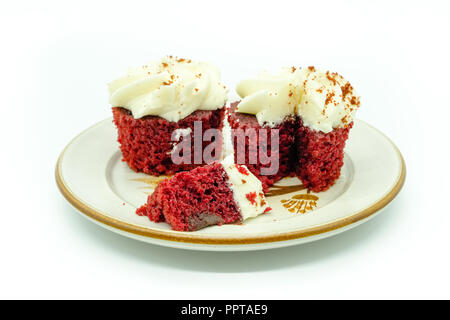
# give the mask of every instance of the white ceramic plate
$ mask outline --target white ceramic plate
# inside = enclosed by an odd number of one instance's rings
[[[154,244],[185,249],[223,251],[257,250],[289,246],[309,242],[340,233],[358,225],[372,217],[387,205],[399,192],[405,179],[405,165],[401,154],[392,142],[379,131],[360,120],[356,120],[346,146],[344,164],[340,177],[334,186],[322,193],[310,193],[302,187],[300,181],[296,178],[283,179],[273,187],[267,197],[273,212],[246,221],[241,225],[232,225],[213,226],[194,232],[180,232],[171,230],[168,224],[151,222],[147,217],[142,217],[135,214],[136,208],[145,203],[148,195],[161,178],[133,172],[121,159],[116,131],[111,119],[107,119],[87,129],[70,142],[60,156],[56,168],[56,178],[58,186],[66,199],[88,219],[108,229],[128,237]]]

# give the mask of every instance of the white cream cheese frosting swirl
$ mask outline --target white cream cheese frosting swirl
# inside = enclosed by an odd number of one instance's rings
[[[215,110],[223,107],[226,101],[228,90],[220,81],[220,71],[214,66],[205,62],[199,62],[168,56],[157,62],[150,63],[139,68],[130,68],[126,75],[108,84],[110,96],[110,102],[113,107],[122,107],[130,110],[134,118],[140,118],[148,115],[159,116],[169,121],[179,121],[197,110]]]
[[[336,128],[345,128],[352,122],[355,113],[360,104],[360,97],[354,94],[354,90],[350,83],[337,73],[325,72],[316,71],[314,67],[310,67],[306,69],[302,69],[301,76],[301,97],[300,102],[297,108],[297,114],[301,117],[303,124],[313,129],[327,133]]]
[[[280,123],[287,114],[296,113],[302,120],[304,125],[312,129],[326,133],[330,132],[336,128],[344,128],[352,122],[354,114],[360,104],[360,97],[355,95],[353,87],[341,76],[336,73],[318,71],[313,67],[299,69],[293,68],[283,68],[279,74],[273,75],[263,73],[256,79],[240,81],[236,90],[243,99],[238,106],[237,112],[255,114],[259,123],[273,126]]]
[[[272,74],[265,72],[260,73],[259,77],[255,79],[242,80],[237,84],[236,91],[242,99],[237,108],[237,112],[252,114],[256,115],[258,122],[262,125],[274,126],[281,123],[286,116],[294,114],[296,105],[299,99],[298,80],[290,70],[284,68],[277,74]]]

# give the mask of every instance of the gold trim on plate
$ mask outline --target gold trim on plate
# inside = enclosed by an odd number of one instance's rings
[[[200,236],[193,233],[188,234],[182,233],[153,230],[127,223],[111,217],[90,207],[75,196],[71,190],[66,185],[61,175],[60,168],[61,161],[67,148],[63,150],[57,162],[55,173],[56,181],[59,189],[68,202],[85,215],[103,224],[116,229],[141,236],[164,240],[198,244],[221,245],[238,245],[274,242],[291,240],[308,237],[321,234],[339,229],[367,218],[382,209],[393,200],[400,191],[404,184],[406,175],[406,167],[403,157],[397,147],[386,137],[396,150],[401,161],[401,172],[397,181],[393,188],[381,199],[371,206],[351,216],[323,225],[309,228],[297,231],[282,233],[275,235],[235,238],[216,238],[205,236]]]

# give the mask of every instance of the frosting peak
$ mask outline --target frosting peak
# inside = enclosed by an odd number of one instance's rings
[[[214,66],[205,62],[195,62],[170,56],[164,58],[157,62],[153,62],[138,68],[130,68],[126,75],[109,83],[110,102],[112,106],[126,108],[132,112],[134,118],[139,118],[149,115],[160,116],[169,121],[178,121],[197,110],[215,110],[224,106],[228,90],[220,81],[220,71]]]
[[[298,80],[290,71],[285,68],[279,74],[270,74],[266,72],[261,73],[258,78],[240,81],[236,88],[237,93],[243,98],[237,107],[237,112],[255,114],[258,120],[261,125],[265,124],[270,126],[274,126],[282,122],[285,117],[294,113],[296,105],[299,99]]]
[[[326,133],[330,132],[335,128],[342,128],[348,126],[353,120],[353,116],[360,104],[360,97],[354,94],[354,90],[350,83],[337,73],[316,71],[313,67],[304,70],[302,76],[301,97],[300,102],[297,108],[297,113],[301,118],[304,124],[309,127]]]
[[[284,68],[277,74],[261,73],[257,79],[244,80],[239,83],[235,91],[243,98],[237,108],[237,112],[255,114],[259,123],[271,126],[281,123],[286,116],[295,113],[300,117],[305,125],[313,129],[327,133],[335,128],[344,127],[353,121],[353,116],[360,103],[360,98],[354,94],[353,87],[341,76],[336,73],[318,71],[313,67],[299,69],[293,68]]]

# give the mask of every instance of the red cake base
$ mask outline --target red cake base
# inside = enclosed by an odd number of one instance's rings
[[[202,132],[212,128],[222,129],[225,108],[212,111],[197,111],[178,122],[170,122],[160,117],[154,116],[149,116],[139,119],[134,119],[130,112],[124,108],[114,107],[113,112],[114,122],[118,130],[118,139],[123,157],[123,161],[127,162],[130,168],[137,172],[142,172],[153,175],[160,175],[162,174],[171,175],[179,171],[190,170],[206,163],[194,164],[193,158],[194,152],[192,145],[191,153],[192,157],[191,164],[177,164],[173,163],[170,154],[173,148],[173,141],[171,141],[172,132],[177,129],[186,128],[191,128],[191,138],[193,142],[194,121],[202,121]],[[203,149],[212,142],[207,141],[203,141]]]
[[[138,209],[136,213],[142,216],[148,216],[150,220],[157,222],[166,222],[171,225],[173,230],[182,231],[193,231],[208,226],[218,224],[231,223],[241,221],[241,215],[234,201],[232,192],[227,183],[228,177],[221,164],[216,162],[203,167],[199,167],[189,172],[180,172],[170,179],[163,180],[148,198],[147,204]]]
[[[297,175],[305,187],[315,192],[325,191],[334,184],[335,180],[339,178],[341,168],[343,164],[345,142],[348,138],[349,131],[353,124],[352,122],[347,128],[335,129],[331,132],[327,133],[312,130],[304,125],[299,119],[296,133],[298,157]]]
[[[282,123],[273,128],[267,127],[262,127],[257,121],[256,116],[242,113],[234,112],[239,102],[231,103],[230,114],[228,118],[231,128],[235,130],[240,129],[244,130],[249,129],[255,129],[257,133],[260,130],[265,130],[268,132],[267,147],[270,152],[275,150],[271,145],[271,129],[279,129],[279,148],[278,152],[279,158],[279,169],[276,173],[269,175],[261,175],[261,169],[265,167],[270,167],[270,164],[266,165],[261,164],[259,156],[257,164],[250,164],[249,158],[250,146],[256,146],[259,155],[259,136],[253,137],[246,136],[242,138],[239,134],[235,134],[236,139],[234,139],[235,161],[237,161],[237,142],[245,141],[245,164],[252,173],[262,182],[264,191],[267,192],[270,186],[282,178],[288,176],[292,176],[296,173],[294,167],[297,162],[295,144],[295,134],[297,123],[294,117],[286,117]]]

